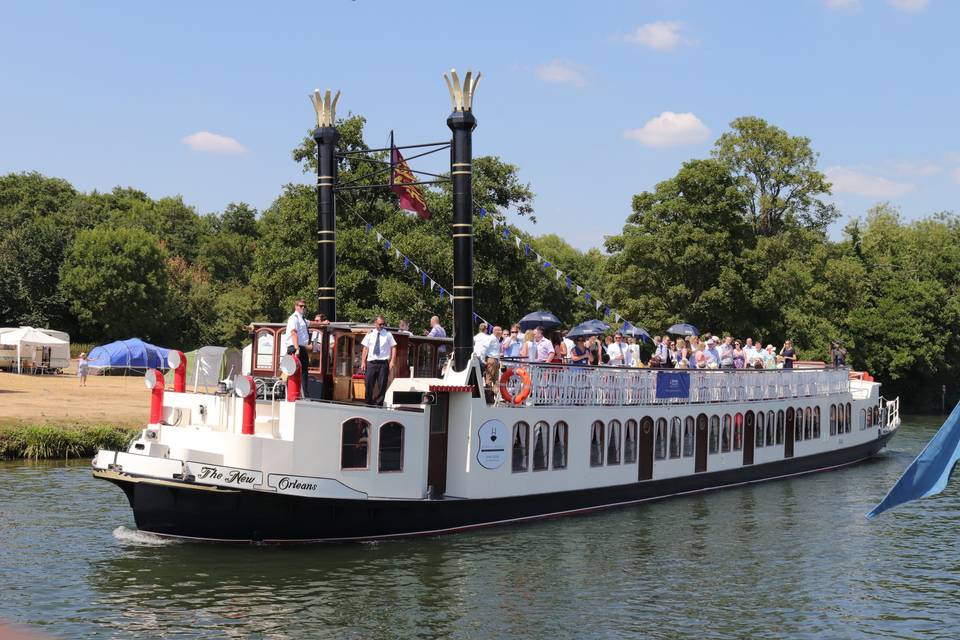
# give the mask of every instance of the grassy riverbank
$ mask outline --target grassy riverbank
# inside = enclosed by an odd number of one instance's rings
[[[109,425],[49,424],[28,424],[12,422],[0,422],[0,460],[21,459],[65,459],[91,457],[101,448],[125,450],[129,442],[136,432],[137,428]]]

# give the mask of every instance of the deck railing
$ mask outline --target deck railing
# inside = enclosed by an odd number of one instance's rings
[[[702,369],[652,369],[575,366],[539,363],[512,362],[505,360],[501,366],[501,373],[509,368],[522,368],[530,377],[530,392],[521,404],[541,406],[591,406],[656,405],[751,401],[820,396],[848,392],[850,387],[847,368],[800,368],[789,370]],[[522,389],[523,381],[515,372],[506,383],[508,393],[512,398]],[[498,385],[496,396],[498,402],[507,404]]]

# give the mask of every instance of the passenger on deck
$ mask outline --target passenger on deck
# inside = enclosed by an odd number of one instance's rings
[[[631,352],[624,343],[622,334],[618,332],[614,336],[614,343],[606,349],[610,359],[609,364],[613,366],[623,367],[630,366],[632,362]]]
[[[569,360],[571,365],[576,366],[583,366],[589,364],[591,356],[585,345],[585,339],[583,336],[579,336],[574,340],[574,345],[570,352]]]
[[[830,357],[832,365],[837,368],[846,366],[845,361],[847,353],[846,349],[843,347],[842,343],[836,341],[831,343]]]
[[[537,326],[533,332],[533,339],[524,345],[524,351],[521,356],[526,358],[531,362],[546,362],[550,361],[551,357],[555,352],[553,345],[543,334],[544,330],[542,326]]]
[[[782,361],[783,365],[782,366],[783,369],[792,370],[794,367],[794,363],[797,359],[796,352],[793,347],[791,340],[785,340],[778,359]]]
[[[481,361],[484,365],[484,380],[486,385],[492,388],[494,381],[498,378],[499,372],[500,345],[498,335],[487,334],[488,326],[486,322],[481,322],[478,328],[478,332],[474,337],[474,353]]]
[[[502,353],[504,357],[511,358],[519,358],[523,347],[523,336],[518,325],[513,325],[510,330],[510,334],[502,341]]]

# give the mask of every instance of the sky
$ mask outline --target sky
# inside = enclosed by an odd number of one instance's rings
[[[289,155],[316,121],[308,95],[314,88],[341,90],[338,115],[360,114],[367,118],[366,139],[373,146],[385,145],[392,128],[400,145],[448,139],[445,121],[452,107],[441,74],[452,68],[483,72],[475,101],[474,156],[493,154],[519,167],[521,179],[533,186],[538,224],[511,220],[535,234],[556,233],[580,249],[602,245],[604,235],[620,233],[634,195],[675,174],[684,160],[707,157],[714,142],[736,116],[753,115],[811,140],[843,216],[830,231],[837,238],[844,223],[882,200],[898,206],[907,221],[945,210],[960,212],[960,86],[958,82],[960,2],[941,0],[666,1],[565,3],[488,1],[476,3],[327,0],[304,3],[201,2],[115,3],[5,2],[0,29],[0,174],[33,170],[66,179],[83,191],[135,186],[155,198],[179,194],[201,213],[222,211],[228,203],[244,201],[263,211],[290,182],[313,183]],[[443,170],[435,159],[414,169]]]

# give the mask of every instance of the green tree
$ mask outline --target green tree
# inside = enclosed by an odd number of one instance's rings
[[[108,340],[138,336],[148,340],[162,335],[168,291],[168,276],[165,251],[155,236],[139,229],[98,227],[94,229],[81,231],[75,238],[60,272],[60,288],[72,311],[91,337]]]
[[[812,150],[809,137],[794,136],[758,117],[739,117],[730,124],[731,130],[722,134],[715,144],[713,156],[727,166],[746,198],[748,218],[757,233],[768,236],[775,234],[788,225],[798,225],[822,231],[839,215],[834,205],[825,202],[819,197],[830,194],[830,184],[816,166],[818,155]]]

